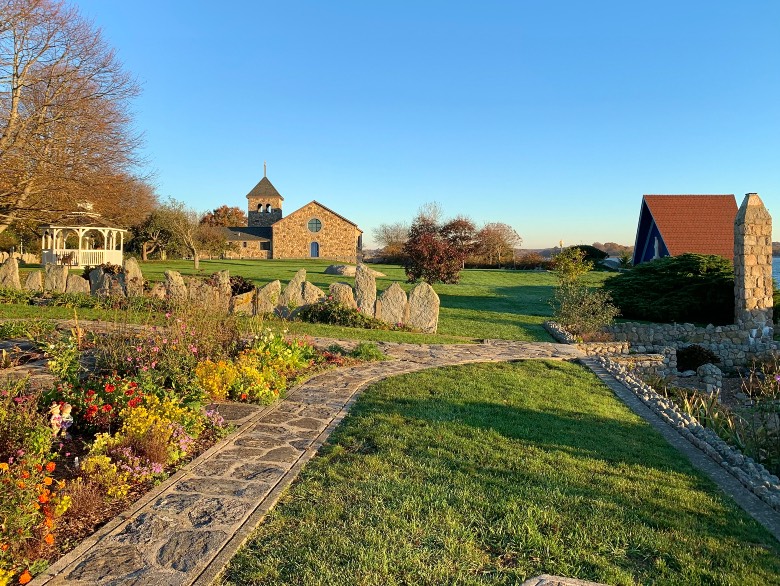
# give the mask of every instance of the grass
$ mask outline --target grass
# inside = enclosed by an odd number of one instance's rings
[[[528,341],[553,341],[541,325],[552,313],[549,303],[556,280],[554,275],[545,271],[523,271],[467,269],[462,272],[460,283],[453,285],[434,285],[441,301],[439,328],[436,336],[344,328],[303,323],[290,324],[287,329],[303,335],[420,343],[455,343],[474,339],[495,338]],[[324,274],[329,261],[303,260],[270,260],[266,261],[228,260],[202,260],[200,271],[194,271],[192,261],[149,261],[140,265],[145,278],[153,282],[164,281],[164,271],[175,270],[185,275],[207,276],[219,270],[226,269],[233,275],[239,275],[261,286],[278,278],[285,285],[301,267],[307,270],[307,280],[325,291],[334,282],[354,283],[354,278]],[[377,287],[380,292],[396,281],[407,291],[414,286],[405,282],[406,278],[402,268],[394,265],[370,265],[387,276],[377,278]],[[67,313],[55,308],[8,309],[9,315],[4,315],[8,306],[0,306],[0,317],[27,317],[32,316],[60,318]],[[117,312],[103,312],[84,309],[78,312],[86,319],[110,319]],[[589,284],[599,286],[610,273],[594,273],[586,277]],[[138,323],[145,319],[144,314],[128,315],[126,321]]]
[[[364,393],[318,457],[313,459],[228,568],[223,584],[517,584],[534,575],[550,573],[615,584],[776,584],[780,575],[780,545],[694,468],[649,426],[620,403],[591,373],[574,364],[529,361],[511,364],[477,365],[439,369],[399,377],[374,385]]]

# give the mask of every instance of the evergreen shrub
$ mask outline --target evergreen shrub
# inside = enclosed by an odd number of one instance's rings
[[[655,322],[702,323],[721,325],[734,323],[734,275],[732,263],[728,259],[714,255],[704,255],[687,253],[676,257],[667,257],[640,264],[629,271],[609,278],[604,284],[604,289],[609,292],[615,304],[620,308],[622,317]]]

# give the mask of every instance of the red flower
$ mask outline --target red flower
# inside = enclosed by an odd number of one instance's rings
[[[56,466],[55,462],[48,462],[46,465],[46,471],[50,473],[54,471]]]
[[[127,396],[132,396],[134,393],[135,392],[133,388],[131,388],[127,390],[126,389],[125,394]]]
[[[115,391],[115,385],[108,383],[105,386],[105,390],[107,393],[111,393]]]
[[[112,408],[113,407],[109,404],[105,404],[104,406],[103,404],[102,410],[105,412],[110,412]]]
[[[88,409],[87,408],[86,416],[88,419],[92,418],[98,411],[98,407],[95,405],[90,405]]]

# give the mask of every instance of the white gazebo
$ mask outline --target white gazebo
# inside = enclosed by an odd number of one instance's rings
[[[101,224],[94,214],[75,214],[72,220],[61,224],[42,226],[42,264],[55,264],[81,268],[87,266],[96,266],[106,263],[122,265],[124,236],[128,231],[123,229],[110,227]]]

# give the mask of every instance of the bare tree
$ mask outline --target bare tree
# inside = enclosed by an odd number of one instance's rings
[[[381,224],[373,229],[372,233],[375,240],[382,248],[382,254],[387,262],[398,262],[402,257],[402,250],[409,236],[409,226],[402,222],[398,222],[390,224]]]
[[[57,0],[0,0],[0,233],[16,220],[46,221],[76,208],[85,198],[98,208],[98,199],[112,197],[112,189],[105,190],[106,185],[123,183],[135,164],[139,137],[130,129],[129,100],[138,93],[138,86],[123,70],[114,53],[104,42],[100,33],[74,9]]]
[[[514,257],[515,251],[522,243],[522,239],[516,231],[510,226],[504,223],[497,222],[486,224],[477,234],[476,238],[477,242],[476,249],[478,254],[487,260],[487,264],[496,264],[501,265],[502,254],[505,258],[508,256]]]
[[[225,236],[218,228],[200,223],[202,214],[184,203],[171,198],[167,202],[159,207],[157,211],[161,224],[171,235],[176,244],[192,256],[195,270],[199,269],[199,258],[202,253],[214,251],[225,245]]]

